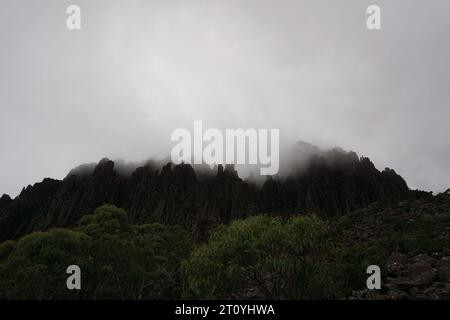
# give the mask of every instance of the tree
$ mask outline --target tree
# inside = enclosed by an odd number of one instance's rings
[[[4,256],[0,263],[0,295],[7,299],[52,299],[57,297],[63,299],[78,297],[79,292],[66,290],[66,269],[69,265],[78,264],[87,265],[88,263],[85,253],[88,247],[89,236],[75,231],[60,229],[54,229],[48,232],[38,232],[25,236],[16,242],[8,241],[0,245],[0,256]]]
[[[114,206],[104,205],[96,210],[94,214],[85,216],[80,220],[77,228],[73,230],[63,229],[55,229],[45,232],[35,232],[16,241],[8,241],[0,245],[0,298],[11,299],[160,299],[181,297],[181,280],[179,276],[182,259],[187,258],[191,252],[192,242],[187,233],[176,227],[150,224],[136,226],[129,224],[126,212]],[[66,286],[66,268],[74,264],[81,268],[82,281],[82,290],[68,290]]]
[[[336,286],[331,265],[326,258],[333,251],[333,247],[327,240],[327,227],[316,217],[293,217],[285,221],[264,215],[260,215],[242,220],[235,221],[228,226],[222,226],[214,231],[208,243],[197,249],[183,267],[185,296],[189,298],[206,298],[217,299],[240,298],[290,299],[328,298],[334,297]]]

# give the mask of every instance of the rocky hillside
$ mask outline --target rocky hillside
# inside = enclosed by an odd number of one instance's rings
[[[331,221],[331,225],[336,233],[336,241],[342,243],[345,250],[346,266],[353,266],[347,270],[350,280],[362,289],[353,292],[350,297],[360,299],[450,299],[450,195],[444,193],[436,196],[423,194],[417,199],[412,199],[389,205],[374,203],[368,207]],[[363,288],[366,267],[372,264],[380,265],[382,280],[382,290],[368,290]]]
[[[100,205],[108,203],[124,208],[128,213],[132,223],[155,222],[181,225],[187,227],[194,227],[200,230],[209,225],[233,220],[257,213],[290,214],[315,213],[323,217],[339,216],[356,209],[363,208],[376,201],[393,201],[409,198],[411,194],[404,180],[390,168],[380,172],[368,158],[360,158],[354,153],[334,150],[326,153],[311,155],[302,166],[303,170],[293,171],[286,177],[270,177],[260,186],[240,178],[232,166],[219,166],[215,169],[196,171],[189,164],[173,165],[169,163],[161,167],[149,164],[138,168],[130,174],[125,174],[116,168],[114,162],[106,159],[97,164],[93,170],[74,171],[63,180],[46,179],[41,182],[23,189],[19,196],[12,201],[7,195],[0,198],[0,241],[17,238],[27,233],[37,230],[43,230],[57,226],[72,227],[82,216],[93,211]]]

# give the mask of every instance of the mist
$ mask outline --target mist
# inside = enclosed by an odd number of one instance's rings
[[[369,31],[366,27],[366,8],[373,2],[362,0],[328,1],[276,1],[272,0],[226,1],[88,1],[0,0],[0,194],[17,195],[23,187],[48,177],[62,179],[74,168],[84,163],[94,163],[105,157],[141,164],[150,159],[166,159],[172,147],[171,134],[177,128],[193,129],[194,120],[201,120],[207,128],[227,129],[246,128],[279,129],[283,151],[301,140],[325,149],[340,147],[370,158],[378,168],[391,167],[404,178],[410,187],[443,192],[450,184],[450,145],[447,141],[450,134],[450,60],[450,2],[437,0],[432,4],[416,0],[376,1],[382,10],[382,31]],[[80,6],[82,14],[82,30],[70,31],[66,28],[66,9],[71,3]]]

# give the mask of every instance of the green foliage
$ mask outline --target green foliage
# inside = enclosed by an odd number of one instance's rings
[[[153,299],[173,298],[181,295],[181,282],[178,277],[181,260],[189,255],[192,244],[186,233],[178,228],[154,224],[136,226],[128,224],[126,212],[113,206],[105,205],[96,210],[95,214],[86,216],[80,220],[79,227],[74,230],[54,229],[47,232],[38,232],[25,236],[16,242],[10,241],[3,243],[0,247],[0,297],[8,299]],[[66,286],[66,267],[74,264],[80,266],[82,273],[82,290],[69,291]]]
[[[209,242],[196,250],[189,261],[184,264],[184,276],[185,296],[191,298],[242,298],[293,299],[326,298],[333,297],[336,287],[331,266],[325,257],[333,253],[332,246],[326,239],[327,227],[317,217],[293,217],[284,222],[278,218],[263,215],[236,221],[227,226],[218,227],[211,236]]]
[[[11,251],[7,258],[0,263],[0,287],[1,295],[6,298],[23,299],[51,299],[56,297],[63,298],[67,298],[76,297],[77,293],[66,290],[66,268],[75,261],[80,264],[87,265],[87,259],[85,253],[88,246],[89,237],[82,233],[69,230],[55,229],[48,232],[40,232],[31,234],[24,237],[14,244],[14,250]],[[13,247],[11,242],[2,244]]]
[[[450,249],[448,234],[450,227],[450,202],[447,196],[437,196],[432,198],[404,201],[394,205],[383,205],[377,204],[340,218],[332,222],[333,227],[331,233],[334,240],[339,246],[339,272],[341,276],[345,295],[349,295],[352,290],[365,289],[366,267],[373,264],[383,266],[392,252],[398,252],[408,256],[413,256],[426,253],[430,254]],[[346,239],[345,235],[350,235],[350,239]]]
[[[16,248],[16,242],[11,240],[9,240],[0,244],[0,262],[5,259],[9,257],[9,256]]]
[[[358,289],[359,290],[365,288],[367,276],[366,270],[368,266],[375,265],[384,266],[385,258],[380,252],[380,248],[370,242],[360,242],[362,243],[357,243],[347,246],[341,246],[339,249],[338,262],[339,260],[338,269],[338,273],[340,274],[341,290],[344,297],[350,295],[352,290]]]
[[[261,215],[235,221],[228,225],[221,225],[210,231],[206,223],[197,225],[196,229],[188,231],[177,227],[158,224],[131,225],[125,211],[110,205],[101,206],[93,214],[84,216],[74,229],[57,229],[29,234],[16,241],[6,241],[0,245],[0,299],[166,299],[189,298],[211,299],[215,298],[230,299],[238,298],[257,299],[303,299],[346,298],[355,290],[364,289],[367,277],[366,267],[373,264],[383,267],[391,252],[399,252],[408,256],[450,250],[449,232],[450,226],[450,197],[445,195],[415,199],[393,204],[376,203],[348,215],[329,220],[327,226],[316,216],[297,216],[285,219]],[[68,265],[79,265],[82,273],[82,290],[68,290],[66,286]],[[193,239],[200,239],[203,244],[195,244]]]

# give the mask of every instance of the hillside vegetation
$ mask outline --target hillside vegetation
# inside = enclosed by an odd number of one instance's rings
[[[262,215],[237,220],[228,225],[210,227],[206,241],[197,241],[194,232],[179,227],[155,224],[131,225],[125,211],[110,205],[101,206],[91,215],[86,215],[71,229],[56,228],[45,232],[34,232],[15,241],[9,240],[0,244],[0,297],[4,299],[170,299],[186,298],[261,299],[327,299],[331,298],[384,299],[450,299],[450,196],[445,194],[404,201],[391,205],[376,203],[342,217],[324,221],[314,215],[285,217]],[[380,265],[382,274],[382,290],[365,290],[367,265]],[[82,271],[82,289],[70,291],[66,287],[66,267],[73,264],[79,265]]]

